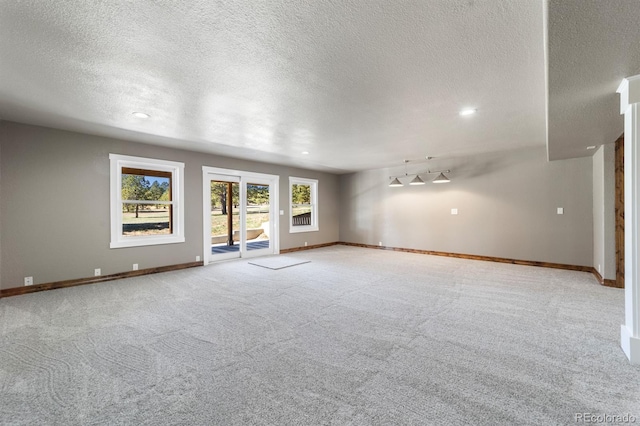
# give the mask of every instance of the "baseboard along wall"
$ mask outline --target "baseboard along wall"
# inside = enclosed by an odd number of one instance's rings
[[[0,298],[20,295],[42,291],[96,283],[152,274],[177,270],[200,266],[204,263],[200,261],[198,262],[193,262],[150,268],[124,272],[113,274],[53,282],[47,283],[37,284],[30,286],[19,287],[2,290],[0,290]]]
[[[450,257],[471,260],[476,260],[532,266],[578,271],[592,273],[596,279],[601,285],[614,288],[624,288],[624,284],[620,285],[614,280],[604,279],[594,267],[515,259],[435,251],[373,245],[340,241],[279,250],[283,254],[315,249],[337,245],[341,245],[372,249],[395,251],[420,254]],[[201,261],[145,269],[125,272],[102,276],[84,278],[46,283],[0,290],[0,298],[26,294],[35,292],[103,282],[144,275],[166,272],[194,267],[203,266],[203,262]]]
[[[459,258],[463,259],[476,260],[532,266],[579,271],[584,272],[592,273],[599,283],[604,286],[616,288],[624,288],[624,284],[620,285],[614,280],[604,279],[594,267],[554,263],[549,262],[531,261],[515,259],[486,256],[424,250],[393,247],[380,246],[365,244],[345,242],[339,242],[336,244],[358,247],[413,253],[440,256]]]
[[[325,243],[307,246],[291,248],[287,249],[281,249],[279,254],[283,254],[295,252],[308,250],[337,245],[342,243],[336,242],[333,242],[329,243]]]
[[[624,288],[624,282],[620,283],[619,283],[615,280],[608,279],[604,279],[599,272],[598,272],[596,268],[592,268],[592,271],[591,271],[600,284],[604,286],[616,288]]]

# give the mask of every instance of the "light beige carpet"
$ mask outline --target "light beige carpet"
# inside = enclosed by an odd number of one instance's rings
[[[629,365],[619,346],[619,332],[623,317],[623,290],[601,287],[590,274],[585,273],[338,246],[289,254],[312,262],[267,273],[243,260],[223,262],[200,268],[0,299],[0,424],[11,425],[318,425],[574,425],[577,413],[634,415],[640,419],[640,368]]]

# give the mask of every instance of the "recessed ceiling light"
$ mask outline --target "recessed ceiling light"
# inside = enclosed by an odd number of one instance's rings
[[[310,154],[309,153],[308,151],[304,151],[302,152],[301,153],[301,154],[306,155]]]
[[[133,112],[132,115],[138,118],[140,118],[145,119],[150,117],[150,115],[142,112]]]
[[[459,114],[462,116],[466,116],[475,114],[477,111],[477,109],[469,108],[461,110]]]
[[[587,149],[588,150],[592,150],[596,148],[596,146],[587,146],[586,150]]]

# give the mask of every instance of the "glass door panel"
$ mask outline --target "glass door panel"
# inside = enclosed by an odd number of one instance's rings
[[[204,264],[215,261],[241,257],[253,257],[279,253],[278,222],[278,176],[230,170],[203,166],[203,216]]]
[[[269,184],[255,183],[247,183],[246,190],[245,216],[246,220],[246,248],[247,252],[258,250],[269,249],[271,248],[270,240],[271,226],[270,193],[270,188]]]
[[[240,257],[240,205],[239,182],[229,181],[213,177],[210,182],[211,202],[210,216],[211,255],[211,260],[219,260],[236,257]]]

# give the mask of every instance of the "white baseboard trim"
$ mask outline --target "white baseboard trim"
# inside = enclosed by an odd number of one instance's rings
[[[621,325],[621,346],[630,363],[634,365],[640,365],[640,338],[636,337],[632,335],[630,330],[625,325]]]

